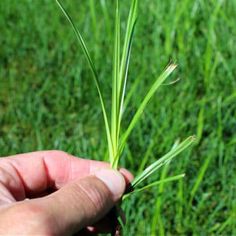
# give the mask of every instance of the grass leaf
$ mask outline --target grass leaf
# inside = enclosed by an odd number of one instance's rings
[[[194,185],[192,188],[191,192],[190,193],[190,197],[189,204],[191,204],[196,193],[200,185],[203,180],[205,174],[212,158],[212,155],[209,155],[205,160],[200,169],[197,177],[196,178]]]
[[[119,133],[118,130],[118,119],[119,101],[118,86],[119,80],[120,60],[120,19],[119,4],[119,0],[116,0],[116,11],[115,30],[114,51],[113,71],[112,88],[112,100],[111,127],[111,135],[113,146],[113,154],[111,158],[110,159],[111,164],[112,162],[112,167],[116,169],[118,164],[116,160],[116,159],[118,148]]]
[[[171,161],[171,160],[185,149],[191,145],[195,140],[195,136],[190,136],[176,147],[172,149],[166,154],[163,157],[156,161],[145,169],[141,174],[137,175],[133,181],[132,182],[132,187],[135,189],[137,185],[138,185],[142,182],[152,174],[156,171],[162,166]]]
[[[59,0],[55,0],[58,5],[65,16],[71,25],[80,44],[85,56],[87,60],[93,75],[93,77],[98,93],[102,109],[104,120],[106,131],[108,146],[109,152],[109,156],[113,155],[112,154],[112,146],[111,135],[108,121],[107,114],[105,107],[104,100],[101,92],[100,85],[98,78],[98,75],[94,64],[92,60],[86,45],[81,34],[75,25],[72,19],[64,7]]]
[[[139,106],[128,127],[122,137],[120,144],[120,151],[121,153],[123,149],[127,139],[129,136],[131,132],[140,118],[146,106],[157,90],[169,75],[175,70],[176,66],[175,64],[172,64],[168,66],[156,80],[144,98],[142,102]]]
[[[121,124],[123,107],[126,87],[128,70],[129,66],[130,57],[134,31],[137,17],[137,6],[138,0],[134,0],[132,1],[129,13],[126,30],[124,42],[121,63],[120,60],[120,21],[119,4],[119,0],[116,0],[116,15],[115,32],[114,61],[113,72],[112,95],[112,118],[111,133],[113,145],[112,167],[117,169],[120,157],[119,146],[120,128]]]
[[[179,175],[168,177],[167,178],[152,182],[152,183],[147,185],[143,187],[134,189],[132,192],[128,193],[123,196],[122,200],[126,199],[127,197],[134,193],[140,192],[148,189],[152,187],[154,187],[161,184],[174,181],[178,180],[186,176],[184,175],[186,174],[181,174]]]
[[[131,49],[134,33],[135,27],[137,20],[137,18],[138,0],[133,0],[131,4],[130,10],[128,18],[126,31],[123,49],[121,62],[120,69],[120,77],[118,87],[118,93],[120,97],[119,112],[118,131],[120,128],[121,121],[122,119],[123,107],[127,81],[129,64],[130,61]]]

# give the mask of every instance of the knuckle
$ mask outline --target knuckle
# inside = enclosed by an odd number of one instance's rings
[[[66,158],[70,155],[68,153],[60,150],[50,150],[52,151],[48,151],[48,154],[52,157],[59,157]]]
[[[0,167],[0,183],[5,184],[3,185],[11,186],[14,179],[11,174],[7,171],[6,170],[6,169],[1,166]]]

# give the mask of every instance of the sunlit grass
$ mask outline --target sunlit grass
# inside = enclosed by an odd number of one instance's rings
[[[110,110],[111,112],[111,123],[109,123],[106,108],[105,108],[103,96],[101,90],[97,70],[96,72],[95,64],[91,58],[89,51],[81,34],[75,25],[72,19],[60,1],[56,0],[56,2],[68,20],[72,27],[83,50],[85,56],[90,66],[97,89],[103,114],[107,137],[107,145],[109,152],[109,158],[111,166],[116,169],[118,168],[121,156],[129,136],[141,117],[148,103],[155,93],[169,76],[175,70],[176,66],[175,64],[170,64],[154,82],[140,103],[128,126],[125,130],[123,134],[120,134],[123,114],[125,112],[123,107],[125,99],[126,88],[131,50],[135,27],[138,14],[138,0],[132,0],[130,8],[122,53],[121,52],[121,39],[120,28],[121,23],[119,5],[119,0],[116,0],[115,23],[114,46],[113,66],[112,87],[112,101]],[[131,184],[132,186],[132,191],[149,176],[155,172],[162,166],[169,162],[176,156],[190,145],[194,141],[194,137],[190,137],[178,145],[165,155],[146,168],[143,172],[136,176]],[[155,185],[160,182],[156,182],[139,189],[140,191]]]
[[[170,182],[164,182],[136,194],[130,194],[122,204],[128,220],[123,235],[236,235],[235,210],[235,131],[235,61],[233,56],[236,52],[235,41],[235,12],[236,6],[234,1],[209,1],[147,0],[139,2],[139,11],[135,30],[124,104],[120,139],[140,104],[152,84],[171,59],[179,66],[170,78],[165,81],[148,105],[126,142],[118,164],[129,169],[136,176],[170,150],[175,142],[179,144],[187,135],[196,134],[197,141],[193,148],[188,148],[174,160],[161,168],[135,188],[137,189],[161,180],[184,173],[186,177]],[[26,0],[1,0],[0,5],[0,46],[0,147],[2,156],[30,151],[50,149],[60,149],[81,157],[91,157],[97,160],[109,160],[108,148],[99,99],[93,79],[81,50],[76,45],[74,34],[68,23],[55,5],[55,1],[45,0],[32,1]],[[100,0],[79,1],[75,0],[61,0],[81,32],[97,70],[109,121],[111,124],[110,107],[112,100],[112,66],[116,1]],[[120,1],[121,28],[122,44],[120,50],[122,55],[126,25],[131,1]],[[181,78],[179,82],[169,86],[165,86],[177,80],[174,78]]]

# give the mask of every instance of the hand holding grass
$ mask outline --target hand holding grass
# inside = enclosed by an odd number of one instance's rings
[[[138,14],[138,0],[131,0],[131,3],[125,33],[123,46],[122,48],[121,25],[119,0],[116,0],[115,12],[114,42],[113,63],[112,88],[110,114],[110,123],[108,118],[108,114],[100,85],[99,76],[94,63],[82,35],[69,14],[63,5],[60,0],[55,0],[64,15],[69,22],[82,49],[92,73],[92,75],[98,94],[102,111],[107,140],[107,147],[109,158],[109,162],[114,169],[117,169],[119,165],[123,150],[131,133],[140,119],[146,107],[156,92],[177,67],[177,65],[173,64],[168,65],[162,73],[158,76],[156,78],[139,105],[130,122],[127,127],[122,130],[122,120],[125,109],[125,99],[129,65],[133,38]],[[135,177],[130,186],[129,192],[124,197],[124,198],[128,197],[132,192],[139,192],[148,188],[159,184],[162,182],[173,181],[182,178],[185,174],[170,177],[161,181],[156,181],[141,188],[136,188],[140,184],[161,167],[169,162],[180,153],[188,147],[194,142],[195,138],[194,136],[190,136],[162,157],[154,162]]]
[[[100,221],[114,206],[120,198],[126,199],[132,192],[139,192],[163,182],[173,181],[183,177],[183,174],[152,182],[141,187],[140,186],[146,179],[164,165],[168,163],[181,152],[193,143],[194,137],[192,136],[175,146],[165,155],[150,165],[135,177],[133,181],[131,175],[126,172],[122,175],[117,171],[124,148],[131,133],[140,119],[144,110],[156,92],[175,69],[177,65],[171,64],[156,78],[139,105],[126,129],[122,127],[122,120],[125,109],[125,99],[127,79],[133,36],[137,18],[138,0],[132,0],[128,18],[123,47],[121,47],[121,24],[119,6],[119,0],[116,0],[114,45],[112,87],[110,117],[108,115],[107,108],[103,96],[97,71],[84,40],[68,13],[59,0],[55,0],[70,23],[82,48],[91,70],[98,93],[102,110],[107,139],[107,147],[110,164],[114,169],[103,169],[110,165],[104,163],[78,159],[61,152],[40,152],[7,158],[1,160],[0,178],[0,234],[31,234],[36,233],[46,235],[71,235],[83,229],[91,232],[99,230],[110,232],[114,230],[114,221],[107,224],[110,228],[104,228],[104,221]],[[128,190],[124,196],[125,186],[130,183]],[[87,227],[97,222],[96,226]]]
[[[93,161],[76,158],[61,151],[43,151],[18,155],[7,158],[0,158],[0,234],[19,235],[17,234],[30,235],[34,234],[45,235],[71,235],[80,231],[80,230],[87,231],[111,232],[115,226],[116,220],[110,217],[106,219],[106,215],[124,193],[126,186],[132,179],[132,175],[127,170],[121,170],[122,174],[117,171],[109,169],[109,164],[104,162]],[[87,228],[87,226],[94,225],[96,222],[95,226]]]

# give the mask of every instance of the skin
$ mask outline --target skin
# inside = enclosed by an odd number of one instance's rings
[[[131,174],[126,170],[122,169],[118,172],[110,169],[108,163],[77,158],[61,151],[41,151],[36,152],[6,157],[0,159],[0,235],[69,235],[95,235],[99,232],[113,232],[117,222],[114,207],[122,196],[127,186],[133,178]]]

